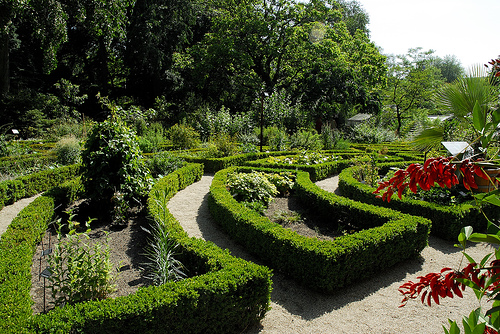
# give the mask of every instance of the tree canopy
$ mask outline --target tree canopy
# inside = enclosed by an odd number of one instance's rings
[[[301,104],[311,119],[321,117],[342,119],[356,110],[375,112],[380,108],[380,99],[375,92],[386,83],[385,58],[370,40],[367,27],[369,17],[357,1],[312,0],[306,3],[289,0],[158,0],[0,0],[0,77],[1,113],[15,115],[3,118],[4,122],[18,121],[28,111],[39,119],[59,117],[70,100],[71,109],[95,117],[101,113],[96,94],[127,101],[150,108],[161,100],[173,122],[205,105],[214,108],[226,107],[234,113],[252,110],[263,92],[284,91],[292,104]],[[61,93],[62,86],[73,95],[68,97]]]

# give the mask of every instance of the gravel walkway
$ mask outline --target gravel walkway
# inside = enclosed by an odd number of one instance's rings
[[[405,308],[399,308],[401,297],[397,290],[400,285],[428,272],[436,272],[447,266],[458,267],[462,257],[460,251],[451,243],[430,236],[428,247],[423,250],[421,258],[406,262],[383,272],[367,281],[357,283],[332,295],[316,293],[297,285],[292,281],[276,273],[273,277],[273,290],[271,298],[271,309],[257,327],[246,329],[245,334],[264,333],[359,333],[370,334],[393,333],[424,334],[443,333],[441,325],[447,325],[448,318],[461,322],[462,315],[467,314],[478,306],[477,302],[470,289],[466,290],[465,298],[446,299],[438,306],[426,307],[417,302],[410,302]],[[233,255],[259,263],[225,235],[212,219],[208,211],[207,200],[209,189],[213,176],[205,175],[202,179],[176,194],[169,202],[168,207],[189,235],[211,241],[220,247],[229,249]],[[5,207],[0,212],[0,234],[4,232],[9,224],[19,211],[34,200],[38,196],[34,196]],[[493,251],[491,246],[484,244],[474,244],[467,252],[474,258],[478,259]],[[319,186],[335,193],[337,178],[333,177],[317,183]]]
[[[11,205],[5,206],[0,212],[0,236],[6,231],[8,226],[21,210],[32,202],[42,194],[39,194],[32,197],[23,199],[20,200]]]
[[[443,333],[442,325],[446,325],[448,318],[461,322],[461,317],[477,307],[477,302],[471,290],[466,290],[465,298],[456,298],[442,301],[441,305],[427,307],[417,302],[410,302],[405,308],[399,308],[401,297],[397,290],[400,285],[428,272],[436,272],[447,266],[459,266],[461,255],[458,249],[453,247],[453,243],[430,237],[429,246],[423,250],[421,258],[406,262],[382,272],[368,281],[357,283],[332,295],[319,294],[299,286],[279,274],[273,276],[272,308],[258,327],[249,329],[244,333],[357,333],[390,334],[395,333],[422,334]],[[221,231],[208,212],[207,199],[209,188],[213,177],[206,175],[198,182],[191,185],[174,196],[170,201],[168,207],[171,212],[180,222],[189,235],[211,241],[223,248],[228,248],[233,255],[252,260],[251,256],[235,244]],[[469,254],[476,258],[480,258],[493,250],[489,245],[479,244],[469,249]],[[333,177],[317,183],[319,186],[329,191],[335,191],[338,178]]]

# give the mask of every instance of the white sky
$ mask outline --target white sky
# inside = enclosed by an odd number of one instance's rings
[[[425,51],[430,49],[434,50],[437,56],[455,55],[466,70],[475,64],[484,64],[500,55],[500,0],[421,0],[417,1],[403,0],[357,0],[369,15],[370,21],[369,27],[370,33],[370,38],[377,46],[381,47],[384,54],[406,54],[409,48],[422,47]]]

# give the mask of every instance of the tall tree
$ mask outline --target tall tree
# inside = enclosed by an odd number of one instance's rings
[[[66,27],[64,23],[64,14],[60,2],[55,0],[0,0],[0,96],[4,96],[10,90],[10,63],[11,41],[14,37],[19,24],[23,22],[28,22],[31,27],[32,34],[37,38],[43,51],[43,69],[45,73],[49,73],[55,68],[56,60],[56,54],[62,43],[67,40]]]
[[[250,0],[238,3],[228,0],[216,0],[213,5],[215,12],[211,31],[202,42],[190,49],[190,54],[193,58],[193,70],[199,80],[199,86],[207,97],[214,96],[238,110],[244,110],[262,90],[270,92],[284,88],[293,94],[296,100],[312,91],[318,96],[330,84],[335,83],[338,90],[332,89],[328,98],[347,101],[335,93],[340,90],[344,93],[343,83],[359,80],[356,83],[378,81],[385,74],[384,58],[361,32],[351,36],[342,19],[341,13],[327,1],[319,0],[310,1],[306,4],[289,0]],[[319,80],[321,89],[314,87]],[[306,88],[306,77],[310,78]]]
[[[369,17],[368,13],[364,10],[361,3],[355,0],[337,0],[338,6],[342,13],[342,19],[345,23],[351,35],[354,36],[358,30],[359,30],[369,36],[369,31],[368,27],[369,23]]]
[[[451,83],[463,75],[465,71],[464,70],[461,63],[455,55],[448,55],[443,58],[437,57],[432,61],[432,65],[436,67],[440,70],[442,76],[447,83]]]
[[[193,39],[198,38],[205,32],[206,16],[200,3],[196,0],[137,0],[133,9],[128,30],[126,63],[130,71],[127,88],[144,103],[151,104],[156,97],[165,94],[169,95],[182,87],[183,79],[175,69],[175,55],[182,52],[185,48],[193,43]]]
[[[128,21],[128,11],[134,0],[60,0],[67,15],[68,40],[61,53],[62,67],[61,71],[78,79],[85,88],[93,87],[105,95],[109,93],[109,89],[116,85],[120,78],[124,81],[123,55],[126,37],[126,25]]]
[[[385,103],[394,108],[397,124],[396,131],[399,135],[404,120],[409,117],[411,112],[423,107],[430,101],[434,90],[440,82],[440,72],[436,67],[432,66],[432,57],[433,51],[422,51],[422,48],[410,49],[406,55],[393,56],[389,58],[388,65],[389,70],[387,88],[385,92]]]

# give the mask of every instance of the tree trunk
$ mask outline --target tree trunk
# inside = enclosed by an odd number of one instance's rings
[[[400,137],[400,133],[402,125],[402,117],[401,112],[398,105],[396,108],[397,122],[398,124],[396,132],[397,136]]]

